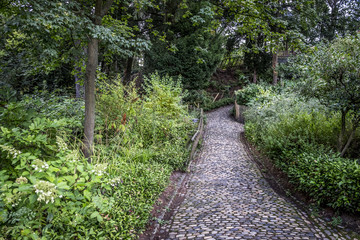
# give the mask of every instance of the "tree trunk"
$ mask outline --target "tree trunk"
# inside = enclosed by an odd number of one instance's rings
[[[285,44],[285,50],[284,54],[285,56],[289,56],[289,49],[288,42],[286,39]]]
[[[347,112],[348,111],[345,110],[341,111],[341,129],[338,140],[338,147],[337,147],[339,152],[340,152],[343,146],[343,141],[346,131],[346,116]]]
[[[272,57],[272,61],[273,77],[273,85],[277,85],[278,81],[278,73],[276,69],[278,62],[278,54],[275,52],[274,52]]]
[[[359,122],[360,119],[358,119],[353,123],[353,127],[350,135],[348,139],[346,144],[342,150],[340,156],[342,157],[344,156],[352,141],[355,135]]]
[[[94,132],[95,124],[95,86],[96,70],[98,65],[99,47],[99,39],[90,37],[88,44],[88,56],[85,75],[85,114],[84,133],[83,148],[83,152],[85,156],[90,163],[93,149]],[[107,12],[110,8],[114,0],[107,0],[104,4],[103,0],[96,0],[93,19],[93,23],[96,25],[101,25],[102,19]]]
[[[98,45],[99,39],[91,39],[88,45],[88,57],[86,69],[85,82],[85,114],[84,139],[83,144],[84,142],[84,148],[83,150],[85,157],[89,159],[92,154],[93,146],[94,133],[95,121],[95,85],[96,71],[98,63]]]
[[[132,56],[130,57],[128,57],[125,71],[123,80],[124,82],[124,84],[128,84],[131,80],[131,75],[134,59]]]
[[[77,73],[75,75],[75,86],[76,96],[75,94],[76,99],[80,99],[81,97],[81,87],[79,83],[79,77]]]
[[[256,84],[257,82],[257,75],[256,68],[254,69],[253,78],[253,83]]]

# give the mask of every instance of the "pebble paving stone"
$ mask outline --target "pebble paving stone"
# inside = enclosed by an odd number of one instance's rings
[[[357,236],[342,229],[335,228],[320,219],[310,219],[307,214],[279,195],[274,191],[262,176],[256,165],[251,161],[239,139],[240,132],[243,131],[243,125],[234,121],[230,116],[231,107],[227,106],[207,114],[207,123],[202,150],[199,161],[189,181],[189,188],[183,202],[175,211],[173,218],[167,225],[163,226],[170,239],[270,239],[304,239],[308,240],[317,239],[359,239]]]

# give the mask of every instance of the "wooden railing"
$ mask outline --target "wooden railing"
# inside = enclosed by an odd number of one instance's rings
[[[191,145],[191,150],[189,158],[189,163],[187,169],[187,171],[189,171],[194,157],[195,155],[196,150],[201,138],[202,138],[204,131],[204,115],[202,107],[200,110],[200,114],[199,123],[197,129],[197,130],[191,139],[192,144]]]

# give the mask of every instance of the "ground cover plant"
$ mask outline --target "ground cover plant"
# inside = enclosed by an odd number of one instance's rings
[[[181,104],[182,90],[180,85],[167,78],[161,78],[157,75],[152,75],[146,82],[145,95],[140,96],[133,85],[125,86],[120,83],[112,84],[103,83],[99,84],[96,140],[96,147],[91,160],[84,158],[80,150],[79,139],[83,133],[79,130],[83,121],[84,101],[63,97],[56,97],[48,94],[28,95],[17,101],[9,101],[1,108],[0,117],[2,124],[0,134],[1,169],[0,174],[0,230],[3,239],[133,239],[144,228],[150,216],[150,211],[158,196],[166,186],[171,172],[176,169],[183,169],[186,165],[188,153],[186,148],[189,135],[196,127],[185,106]]]

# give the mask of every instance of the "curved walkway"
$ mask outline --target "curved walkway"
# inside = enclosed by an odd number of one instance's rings
[[[172,221],[165,228],[169,235],[169,239],[291,239],[357,239],[344,232],[337,230],[320,220],[312,220],[303,212],[274,192],[262,176],[256,166],[247,155],[243,145],[239,140],[239,135],[244,126],[232,120],[229,116],[230,107],[224,107],[208,114],[203,147],[199,162],[189,182],[189,188],[184,201],[175,211]]]

